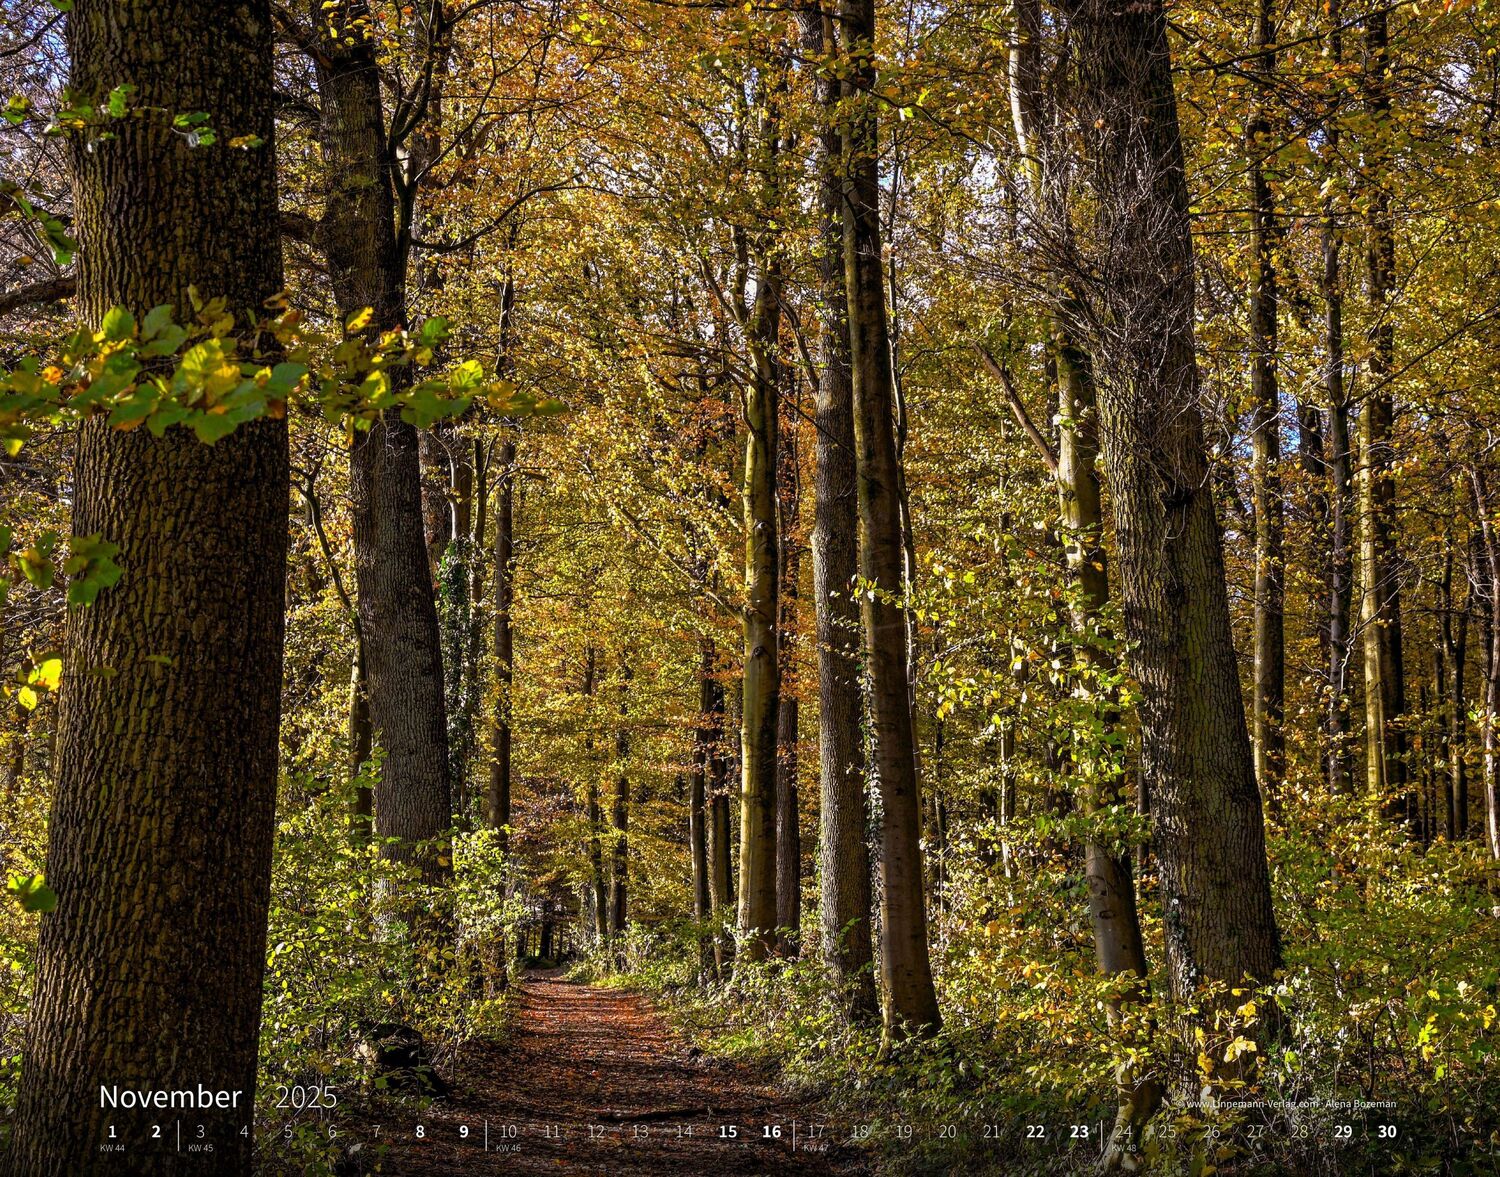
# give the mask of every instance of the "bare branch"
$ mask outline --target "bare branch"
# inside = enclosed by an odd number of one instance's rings
[[[50,303],[73,297],[76,287],[76,278],[72,275],[60,275],[0,293],[0,318],[22,308]]]
[[[988,370],[1001,384],[1011,411],[1018,423],[1034,444],[1046,468],[1056,478],[1058,471],[1058,460],[1051,445],[1036,425],[1024,405],[1008,368],[998,362],[988,349],[975,341],[972,345]]]

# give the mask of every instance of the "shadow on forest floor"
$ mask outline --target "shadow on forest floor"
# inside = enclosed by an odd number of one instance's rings
[[[424,1177],[454,1174],[580,1174],[621,1177],[650,1174],[797,1174],[812,1177],[851,1177],[868,1172],[865,1158],[845,1144],[848,1134],[817,1118],[817,1108],[791,1100],[745,1066],[702,1056],[673,1034],[647,999],[634,991],[566,982],[559,969],[531,972],[521,980],[513,1029],[503,1042],[473,1041],[460,1050],[451,1097],[378,1130],[378,1139],[389,1144],[376,1172]]]

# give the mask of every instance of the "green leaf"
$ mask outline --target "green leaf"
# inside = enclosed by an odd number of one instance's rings
[[[126,83],[115,87],[110,92],[107,99],[105,108],[110,116],[116,118],[123,118],[128,112],[130,99],[137,88],[134,84]]]
[[[62,660],[58,657],[48,657],[36,664],[28,675],[28,684],[39,686],[52,692],[58,688],[62,671]]]
[[[212,444],[233,432],[238,423],[230,413],[205,413],[193,420],[193,429],[199,440],[207,444]]]
[[[144,341],[153,339],[173,323],[173,309],[171,305],[163,304],[154,307],[147,313],[141,324],[141,337]]]
[[[104,338],[111,341],[122,341],[133,337],[136,329],[136,321],[129,311],[117,305],[106,312],[101,327]]]
[[[46,885],[44,877],[40,874],[30,875],[15,874],[10,877],[7,884],[8,891],[18,899],[22,908],[29,912],[46,913],[54,910],[58,900],[56,893]]]

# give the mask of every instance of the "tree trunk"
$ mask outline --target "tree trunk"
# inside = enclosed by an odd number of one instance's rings
[[[868,665],[875,776],[881,799],[881,969],[886,1040],[910,1033],[935,1033],[940,1022],[928,951],[913,717],[907,679],[905,614],[903,608],[905,559],[899,498],[900,478],[894,429],[895,403],[883,282],[879,197],[879,147],[876,109],[870,98],[876,79],[874,58],[875,10],[873,0],[841,0],[840,12],[849,40],[844,97],[856,106],[847,120],[843,222],[853,399],[861,578],[873,591],[861,593],[861,614]]]
[[[1486,473],[1477,465],[1470,467],[1469,473],[1476,511],[1481,531],[1482,570],[1487,582],[1488,618],[1484,707],[1481,714],[1486,835],[1488,846],[1492,859],[1500,860],[1500,541]]]
[[[777,745],[776,810],[776,948],[779,955],[793,958],[800,952],[801,871],[800,812],[798,796],[799,697],[794,662],[794,646],[797,640],[797,604],[801,549],[795,537],[800,523],[800,473],[796,441],[797,405],[791,405],[780,424],[779,477],[783,515],[780,528],[781,553],[780,624],[779,641],[781,663]]]
[[[1280,963],[1261,813],[1230,625],[1222,549],[1200,413],[1193,323],[1194,281],[1187,191],[1164,15],[1159,0],[1118,9],[1108,0],[1075,0],[1067,6],[1079,65],[1080,124],[1089,143],[1096,240],[1110,252],[1109,282],[1092,288],[1091,325],[1104,453],[1112,494],[1126,632],[1141,693],[1141,778],[1151,802],[1170,985],[1177,1002],[1188,1003],[1204,981],[1269,980]]]
[[[58,731],[58,756],[46,871],[58,907],[41,918],[36,977],[9,1164],[18,1177],[97,1173],[166,1175],[202,1172],[201,1158],[146,1139],[156,1116],[104,1107],[100,1088],[222,1090],[233,1105],[194,1112],[215,1148],[214,1172],[248,1175],[265,957],[277,768],[289,506],[288,442],[285,422],[259,420],[208,446],[187,430],[117,432],[97,417],[79,429],[75,458],[72,532],[118,543],[123,579],[70,617]],[[215,129],[265,140],[243,151],[193,149],[160,118],[117,119],[108,138],[84,132],[71,139],[79,312],[92,325],[118,304],[139,316],[162,303],[189,317],[188,289],[226,298],[239,323],[248,324],[282,285],[275,168],[271,14],[264,0],[214,7],[146,0],[128,6],[79,0],[67,20],[71,88],[82,100],[97,101],[121,82],[135,84],[141,101],[168,111],[205,111]],[[101,1157],[111,1123],[130,1151]]]
[[[611,811],[611,824],[614,835],[611,849],[610,930],[612,938],[624,934],[627,922],[629,779],[627,765],[630,752],[630,733],[623,725],[624,716],[628,711],[632,672],[626,664],[622,669],[622,695],[621,708],[622,726],[617,729],[615,740],[615,772]]]
[[[1325,590],[1327,670],[1325,772],[1332,792],[1347,795],[1354,791],[1349,712],[1350,619],[1353,577],[1353,530],[1354,506],[1351,474],[1352,454],[1344,379],[1343,303],[1338,218],[1330,196],[1325,201],[1321,233],[1323,260],[1322,286],[1325,302],[1325,350],[1324,392],[1326,401],[1325,458],[1330,505]],[[1340,59],[1341,39],[1338,0],[1330,0],[1330,53],[1336,65]],[[1336,120],[1329,120],[1330,148],[1336,159],[1338,129]]]
[[[387,840],[388,857],[417,864],[425,881],[436,882],[450,873],[438,839],[453,821],[439,627],[423,534],[418,432],[391,409],[370,430],[357,434],[351,454],[351,493],[358,605],[365,638],[370,719],[384,756],[374,799],[376,836]],[[330,190],[322,230],[338,312],[346,318],[368,307],[373,312],[368,330],[377,332],[405,325],[405,258],[396,238],[391,172],[374,43],[360,31],[355,35],[323,37],[317,67],[322,112],[321,141]],[[340,8],[336,18],[351,31],[363,17],[362,4]],[[313,5],[315,28],[327,26],[330,15]]]
[[[1449,758],[1446,794],[1446,834],[1450,841],[1457,841],[1468,836],[1468,786],[1465,754],[1467,738],[1467,705],[1465,685],[1469,615],[1472,599],[1460,610],[1455,609],[1451,584],[1452,558],[1450,554],[1445,612],[1441,620],[1441,639],[1448,671],[1447,678],[1449,693],[1446,713],[1448,728],[1447,745]]]
[[[814,80],[821,122],[817,150],[821,368],[815,403],[815,514],[812,538],[813,582],[818,671],[820,917],[824,959],[842,1000],[845,1015],[855,1021],[872,1020],[876,1009],[872,964],[870,893],[859,658],[859,615],[853,592],[858,566],[857,536],[858,514],[846,292],[842,259],[843,233],[841,181],[838,170],[842,147],[835,117],[840,88],[833,70],[825,65]],[[807,8],[801,14],[802,50],[811,62],[836,52],[832,14]]]
[[[1049,324],[1058,396],[1058,430],[1055,478],[1067,565],[1079,591],[1072,618],[1074,632],[1081,637],[1098,630],[1109,601],[1108,566],[1104,545],[1101,487],[1098,476],[1097,396],[1091,357],[1072,336],[1068,324],[1077,309],[1076,299],[1059,289]],[[1092,836],[1085,841],[1085,867],[1091,924],[1099,970],[1108,975],[1140,978],[1121,992],[1134,1003],[1148,1000],[1147,967],[1128,849]],[[1041,79],[1040,41],[1042,34],[1040,7],[1034,0],[1021,0],[1016,7],[1017,30],[1011,55],[1012,112],[1017,136],[1028,163],[1028,179],[1038,215],[1051,218],[1064,211],[1053,207],[1051,145],[1043,143],[1039,112],[1045,99]],[[1159,1103],[1162,1088],[1154,1081],[1141,1081],[1136,1069],[1126,1066],[1117,1075],[1119,1102],[1114,1132],[1106,1154],[1107,1168],[1118,1167],[1136,1153],[1140,1131]],[[1108,812],[1121,804],[1120,779],[1114,771],[1093,774],[1096,784],[1086,802],[1092,813]],[[1002,736],[1002,789],[1014,802],[1014,720],[1005,724]],[[1102,665],[1105,657],[1096,643],[1086,641],[1084,648],[1094,665]],[[1102,717],[1111,730],[1119,723],[1118,709],[1111,703]],[[1117,1027],[1122,1023],[1119,1001],[1110,1005],[1110,1019]],[[1010,850],[1005,848],[1007,876],[1010,872]]]
[[[1246,127],[1246,148],[1249,165],[1251,252],[1250,290],[1252,477],[1255,537],[1254,687],[1252,735],[1257,782],[1273,813],[1277,805],[1285,768],[1284,707],[1285,681],[1284,615],[1284,507],[1282,494],[1279,395],[1276,364],[1278,357],[1278,290],[1274,256],[1275,236],[1275,206],[1264,155],[1273,148],[1272,131],[1265,109],[1276,69],[1274,0],[1259,0],[1256,10],[1255,42],[1260,50],[1255,66],[1257,89],[1254,112]]]
[[[352,840],[359,845],[366,845],[371,834],[373,818],[373,791],[363,774],[372,754],[373,735],[370,723],[362,637],[357,636],[351,667],[347,719],[349,738],[349,757],[351,776],[356,782],[350,818]]]
[[[717,676],[718,657],[710,639],[705,639],[704,667],[713,671],[705,690],[707,724],[708,768],[707,788],[709,876],[711,920],[714,931],[715,972],[723,979],[732,965],[735,945],[730,931],[735,904],[731,850],[730,806],[731,778],[725,742],[726,691]]]
[[[1394,371],[1394,326],[1387,303],[1394,288],[1394,228],[1386,170],[1389,162],[1386,142],[1390,104],[1386,85],[1389,60],[1387,12],[1377,9],[1365,21],[1364,103],[1371,118],[1370,141],[1362,152],[1373,187],[1366,200],[1366,282],[1371,311],[1369,375],[1372,385],[1360,412],[1359,496],[1365,685],[1367,784],[1369,797],[1387,819],[1416,823],[1416,806],[1407,786],[1405,699],[1400,594],[1395,555],[1395,486],[1391,437],[1394,420],[1394,399],[1390,384]]]
[[[716,703],[715,655],[712,640],[704,638],[700,641],[699,694],[699,712],[694,734],[692,769],[689,778],[689,840],[693,897],[693,918],[700,928],[706,929],[714,908],[709,870],[708,806],[707,799],[710,787],[710,767],[715,754],[714,714]],[[706,933],[699,936],[698,982],[703,985],[711,974],[714,964],[713,948],[714,938]]]
[[[516,443],[508,439],[501,444],[496,490],[493,597],[494,601],[493,644],[497,689],[491,729],[492,754],[486,810],[488,824],[499,831],[502,847],[507,843],[511,806],[511,781],[513,656],[514,492]]]
[[[777,350],[781,313],[781,284],[776,262],[764,255],[749,327],[755,372],[743,400],[747,432],[743,494],[745,541],[745,604],[743,610],[744,669],[742,723],[739,933],[747,960],[763,960],[772,946],[776,916],[776,810],[777,732],[780,692],[779,611],[779,533],[777,482],[779,364]]]
[[[584,768],[587,778],[586,810],[589,834],[587,849],[590,872],[586,885],[586,897],[590,909],[588,915],[595,944],[603,944],[608,938],[608,892],[603,860],[602,825],[598,776],[593,762],[592,703],[596,685],[597,655],[594,646],[586,649],[583,694],[591,710],[584,720],[586,730]]]

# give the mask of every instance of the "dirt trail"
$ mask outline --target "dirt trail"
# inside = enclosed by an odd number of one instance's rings
[[[816,1110],[790,1101],[743,1066],[693,1056],[643,997],[634,992],[568,983],[542,973],[523,980],[513,1035],[503,1044],[474,1043],[461,1054],[452,1096],[399,1124],[382,1125],[378,1137],[389,1144],[380,1172],[423,1177],[453,1174],[573,1174],[606,1177],[766,1173],[849,1177],[866,1172],[860,1155],[848,1147],[848,1133],[816,1118]]]

